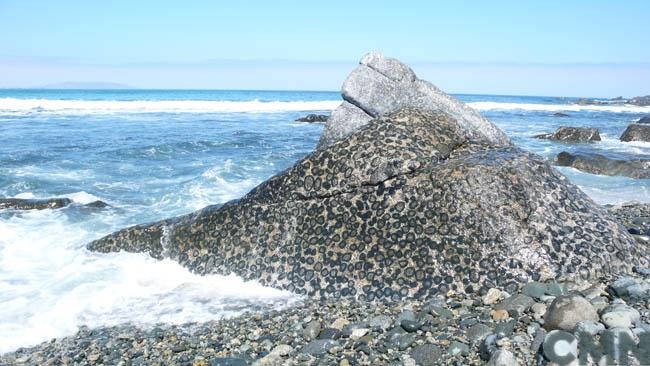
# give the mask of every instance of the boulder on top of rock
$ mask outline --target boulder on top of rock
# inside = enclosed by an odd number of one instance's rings
[[[631,178],[644,179],[650,178],[650,160],[646,159],[613,159],[600,154],[586,153],[576,153],[562,152],[557,155],[555,161],[558,166],[565,166],[574,168],[588,173],[595,174],[613,176],[626,176]]]
[[[636,123],[639,124],[650,124],[650,114],[639,119]]]
[[[374,118],[408,107],[432,111],[443,111],[458,121],[458,125],[474,141],[486,142],[496,145],[510,145],[510,141],[504,133],[477,112],[456,99],[446,94],[427,81],[418,79],[410,67],[393,58],[388,58],[379,53],[369,53],[362,58],[358,67],[348,77],[341,88],[344,101],[331,115],[321,136],[318,147],[322,149],[349,135]]]
[[[219,206],[211,206],[185,216],[125,229],[90,243],[88,249],[103,252],[119,251],[146,252],[157,258],[172,258],[197,273],[237,274],[245,279],[315,297],[356,297],[363,300],[429,297],[452,289],[461,293],[485,293],[492,287],[514,293],[520,285],[530,280],[567,279],[627,272],[648,262],[647,249],[639,244],[600,207],[541,158],[510,145],[495,145],[477,141],[453,118],[446,113],[406,109],[370,121],[355,133],[304,158],[291,168],[264,182],[242,198]]]
[[[559,128],[553,133],[543,134],[534,136],[535,138],[546,139],[568,142],[586,142],[601,141],[598,128],[573,127],[563,126]]]
[[[55,209],[67,206],[71,204],[72,200],[68,198],[60,198],[38,199],[3,198],[0,198],[0,209],[27,210],[32,210]]]
[[[650,124],[633,123],[628,126],[621,136],[620,140],[625,142],[636,141],[641,141],[650,142]]]
[[[310,123],[325,122],[327,121],[329,117],[328,115],[320,114],[309,114],[304,117],[299,118],[294,121],[299,122],[305,122]]]

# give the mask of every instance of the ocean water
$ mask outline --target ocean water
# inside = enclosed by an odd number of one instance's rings
[[[62,209],[37,211],[0,211],[0,353],[74,333],[79,325],[98,326],[132,322],[145,325],[159,322],[172,323],[216,319],[254,309],[283,306],[300,300],[294,295],[229,276],[195,276],[172,261],[156,261],[143,254],[99,254],[86,251],[85,243],[127,226],[184,214],[205,206],[234,199],[314,150],[323,125],[292,122],[307,113],[328,113],[341,102],[338,92],[205,91],[155,91],[0,90],[0,197],[40,198],[69,197],[78,203]],[[502,128],[521,147],[549,158],[563,150],[597,152],[612,156],[650,156],[650,143],[622,143],[617,139],[628,124],[649,113],[650,108],[627,106],[575,106],[566,98],[470,95],[457,95]],[[650,181],[586,174],[567,167],[560,170],[599,203],[650,201]],[[599,127],[604,141],[592,144],[572,145],[530,138],[535,134],[554,131],[560,125]],[[112,206],[108,209],[88,209],[81,205],[100,199]],[[570,115],[562,119],[552,114],[559,111]]]

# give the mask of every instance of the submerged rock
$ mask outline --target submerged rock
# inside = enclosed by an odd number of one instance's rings
[[[557,155],[555,161],[558,166],[565,166],[574,168],[588,173],[612,176],[626,176],[632,178],[645,179],[650,178],[650,160],[642,159],[626,160],[610,158],[600,154],[584,153],[576,153],[562,152]]]
[[[305,122],[310,123],[325,122],[327,121],[329,117],[328,115],[318,114],[308,114],[307,116],[299,118],[294,121],[299,122]]]
[[[370,53],[363,57],[358,67],[348,76],[342,87],[343,104],[332,113],[321,136],[318,148],[322,149],[351,134],[374,118],[408,107],[425,110],[445,112],[458,121],[458,125],[472,141],[486,142],[497,145],[509,145],[510,141],[504,133],[477,112],[456,99],[446,94],[427,81],[418,79],[410,67],[393,58],[388,58],[379,53]]]
[[[628,126],[621,136],[620,140],[625,142],[636,141],[641,141],[650,142],[650,125],[646,124],[634,123]]]
[[[0,198],[0,209],[27,210],[33,210],[54,209],[66,207],[72,203],[72,200],[68,198],[33,199],[5,198]]]
[[[486,292],[490,288],[501,288],[511,293],[528,280],[585,277],[632,271],[633,266],[647,263],[647,252],[599,206],[539,157],[511,146],[498,146],[477,142],[448,114],[407,109],[374,120],[343,140],[309,155],[294,166],[263,183],[241,199],[229,202],[220,207],[212,206],[185,216],[123,230],[88,244],[89,249],[104,252],[118,251],[147,252],[157,258],[172,258],[197,273],[237,274],[245,279],[257,279],[263,284],[317,297],[356,297],[360,299],[425,297],[451,290],[462,293]]]
[[[557,117],[568,117],[571,115],[561,112],[556,112],[552,114],[552,116]]]
[[[572,127],[563,126],[559,128],[553,133],[543,134],[534,136],[535,138],[546,139],[569,142],[584,142],[601,141],[598,128]]]

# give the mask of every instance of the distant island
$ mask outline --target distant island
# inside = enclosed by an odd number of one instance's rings
[[[125,84],[106,82],[63,82],[59,83],[49,84],[38,87],[40,89],[133,89],[133,87]]]

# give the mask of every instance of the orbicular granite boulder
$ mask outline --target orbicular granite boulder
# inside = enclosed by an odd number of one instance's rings
[[[648,266],[648,253],[611,216],[541,158],[499,141],[492,143],[469,132],[466,124],[443,112],[404,109],[372,120],[352,134],[307,156],[291,168],[264,182],[242,198],[219,206],[211,206],[185,216],[125,229],[88,244],[89,249],[102,252],[120,251],[147,252],[157,258],[172,258],[197,273],[237,274],[245,279],[315,297],[356,297],[364,300],[415,297],[422,298],[453,290],[463,293],[485,293],[494,286],[512,292],[528,280],[565,279],[631,272],[634,266]]]
[[[361,59],[360,64],[347,78],[342,87],[342,96],[344,100],[340,107],[333,111],[320,138],[318,148],[322,149],[336,141],[351,134],[372,119],[407,107],[424,110],[445,112],[458,121],[458,125],[474,141],[486,142],[496,145],[511,145],[510,140],[503,132],[477,112],[456,99],[446,94],[429,82],[418,79],[411,68],[397,60],[375,52],[368,54]]]
[[[641,141],[650,142],[650,124],[633,123],[628,126],[621,136],[620,140],[625,142],[636,141]]]
[[[600,154],[590,153],[576,153],[562,152],[557,155],[555,161],[558,166],[565,166],[574,168],[588,173],[595,174],[613,176],[626,176],[631,178],[644,179],[650,178],[650,159],[641,159],[637,158],[623,159],[615,159]]]
[[[542,139],[547,139],[566,142],[586,142],[601,141],[599,130],[596,128],[572,127],[562,126],[553,133],[542,134],[534,136],[534,137]]]

